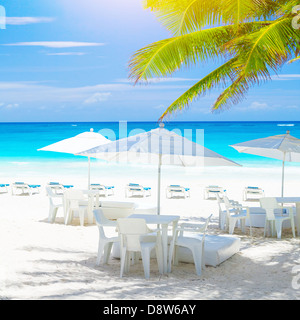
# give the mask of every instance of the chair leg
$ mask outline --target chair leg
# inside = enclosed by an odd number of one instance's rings
[[[233,234],[235,227],[237,219],[235,218],[230,218],[229,221],[229,234]]]
[[[66,215],[65,223],[66,225],[71,223],[71,222],[73,218],[73,211],[70,209],[69,209]]]
[[[148,279],[150,278],[150,252],[148,248],[141,248],[142,258],[144,270],[145,278]]]
[[[277,238],[280,239],[281,239],[282,229],[282,221],[275,221],[275,227],[277,234]]]
[[[127,251],[125,247],[123,249],[122,247],[121,254],[121,261],[120,276],[122,279],[125,269],[126,259],[127,253],[126,255]]]
[[[83,226],[84,225],[84,221],[85,211],[83,208],[83,210],[79,210],[80,225]]]
[[[291,224],[293,237],[295,238],[295,225],[294,216],[292,216],[291,219]]]
[[[103,260],[104,264],[108,264],[109,259],[113,243],[112,242],[108,242],[104,247],[104,255]]]
[[[192,252],[194,260],[195,267],[197,275],[200,276],[202,275],[202,248],[198,246],[199,247],[196,247],[192,248]]]
[[[156,255],[159,271],[160,274],[163,274],[163,260],[162,249],[160,247],[156,246]],[[170,264],[170,259],[169,262]],[[170,267],[169,265],[168,267]]]
[[[104,249],[104,245],[102,241],[100,239],[99,241],[98,248],[97,263],[96,263],[98,267],[100,264],[100,263],[103,253]]]

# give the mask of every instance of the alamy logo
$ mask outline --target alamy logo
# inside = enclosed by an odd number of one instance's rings
[[[0,5],[0,29],[6,29],[6,12],[5,7],[4,7]]]
[[[292,13],[297,15],[293,18],[292,22],[292,25],[294,29],[298,29],[299,31],[300,27],[300,5],[297,5],[299,6],[295,6],[292,10]]]

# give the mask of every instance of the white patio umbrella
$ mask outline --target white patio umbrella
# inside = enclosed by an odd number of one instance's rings
[[[60,141],[37,150],[40,151],[50,151],[54,152],[67,153],[76,155],[84,151],[95,147],[100,145],[109,143],[111,141],[97,132],[96,134],[92,128],[89,132],[84,132],[73,137],[66,139]],[[88,155],[88,190],[90,187],[90,158]]]
[[[153,164],[158,165],[158,214],[160,214],[160,200],[161,178],[161,165],[171,165],[187,167],[194,166],[239,166],[238,164],[206,148],[183,137],[171,131],[165,129],[162,123],[159,128],[146,132],[112,142],[108,144],[99,146],[85,151],[79,154],[102,159],[109,161],[135,163]]]
[[[287,133],[282,135],[271,136],[269,137],[258,139],[253,140],[232,145],[230,146],[242,153],[246,153],[281,160],[282,162],[282,186],[281,195],[283,198],[284,192],[284,182],[285,162],[300,162],[300,139],[294,137],[290,135],[290,131],[287,131]]]

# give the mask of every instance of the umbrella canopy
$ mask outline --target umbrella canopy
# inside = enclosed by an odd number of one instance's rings
[[[232,145],[230,146],[242,153],[246,153],[266,157],[281,160],[282,162],[282,198],[284,191],[284,174],[285,162],[300,162],[300,139],[294,137],[290,135],[290,131],[287,131],[287,133],[282,135],[271,136],[269,137],[258,139],[253,140]]]
[[[80,153],[82,155],[103,159],[109,161],[135,163],[153,164],[158,165],[158,215],[160,212],[160,191],[161,165],[171,165],[188,167],[193,166],[238,166],[238,164],[206,148],[164,128],[162,123],[159,128],[143,133],[126,138],[114,141]]]
[[[95,133],[93,129],[90,129],[90,132],[84,132],[73,137],[66,139],[60,141],[37,150],[40,151],[47,151],[65,153],[74,154],[78,154],[84,151],[95,147],[100,145],[109,143],[110,141],[99,133]],[[88,156],[89,161],[88,170],[88,187],[90,187],[90,157]]]

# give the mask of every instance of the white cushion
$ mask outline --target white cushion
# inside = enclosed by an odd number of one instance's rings
[[[206,265],[215,267],[228,259],[235,254],[240,251],[240,240],[238,237],[223,235],[206,235],[205,241],[205,245],[204,249],[205,251],[204,256]],[[191,251],[188,249],[183,247],[179,247],[178,252],[178,257],[180,262],[190,263],[194,263],[193,257]],[[115,243],[112,252],[112,256],[115,258],[120,258],[120,250],[119,243]],[[153,251],[150,257],[155,258],[155,251]],[[169,241],[170,243],[170,236]]]
[[[157,214],[157,208],[156,206],[152,206],[143,204],[139,204],[137,205],[136,206],[134,212],[136,214]]]
[[[240,251],[240,240],[238,237],[223,235],[206,235],[205,239],[204,252],[205,265],[216,267],[217,266],[228,259],[235,254]],[[178,252],[178,258],[180,262],[193,263],[193,259],[192,252],[187,248],[179,247]]]
[[[111,201],[101,201],[101,207],[106,208],[130,208],[130,209],[135,207],[135,204],[132,202],[127,202]]]

